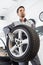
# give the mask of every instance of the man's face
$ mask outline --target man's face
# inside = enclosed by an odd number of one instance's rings
[[[22,18],[26,17],[25,16],[25,9],[24,8],[20,8],[18,11],[18,16]]]

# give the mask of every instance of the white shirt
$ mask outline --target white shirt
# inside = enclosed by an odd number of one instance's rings
[[[14,22],[15,27],[16,26],[19,25],[27,25],[27,26],[35,28],[34,22],[28,20],[25,22],[18,21]]]

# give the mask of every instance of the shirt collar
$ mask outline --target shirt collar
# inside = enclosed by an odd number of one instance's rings
[[[26,20],[28,19],[24,18],[24,22],[28,21]],[[20,21],[22,22],[21,18]]]

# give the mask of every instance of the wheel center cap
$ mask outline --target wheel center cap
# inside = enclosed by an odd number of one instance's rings
[[[21,46],[22,41],[18,39],[15,39],[16,44],[17,46]]]
[[[18,41],[17,44],[18,46],[20,43],[20,41]]]

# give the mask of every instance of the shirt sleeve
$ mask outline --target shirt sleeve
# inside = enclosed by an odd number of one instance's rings
[[[35,29],[35,25],[33,21],[29,20],[30,23],[32,28]]]
[[[15,26],[14,23],[11,24],[3,28],[3,30],[5,34],[5,36],[8,35]]]

